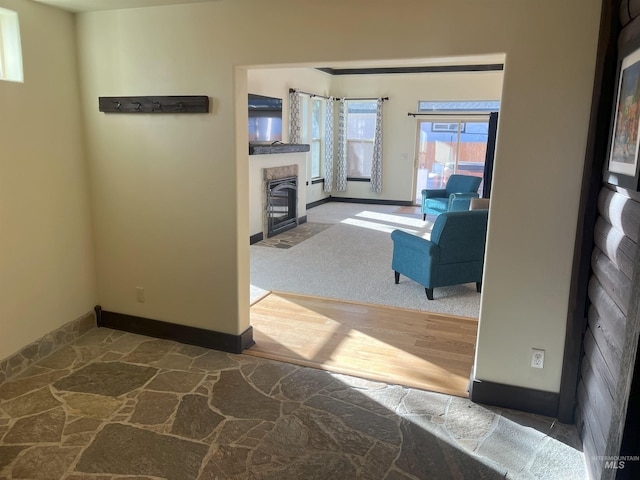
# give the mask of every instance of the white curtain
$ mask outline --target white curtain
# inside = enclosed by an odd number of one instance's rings
[[[339,127],[338,138],[338,156],[336,164],[336,191],[347,191],[347,153],[346,142],[347,138],[346,129],[347,125],[346,122],[346,102],[344,98],[340,99],[339,116],[338,129]]]
[[[324,167],[324,192],[331,192],[333,189],[333,175],[334,153],[334,141],[333,137],[334,133],[333,102],[334,101],[333,97],[329,97],[325,103],[325,129],[324,148],[325,152]]]
[[[301,143],[301,119],[300,96],[297,90],[290,90],[289,95],[289,107],[290,112],[289,119],[290,128],[289,135],[289,143],[297,144]]]
[[[377,193],[381,193],[382,189],[382,139],[383,135],[382,122],[382,110],[383,100],[380,98],[377,99],[376,122],[374,140],[372,166],[370,184],[370,191]]]

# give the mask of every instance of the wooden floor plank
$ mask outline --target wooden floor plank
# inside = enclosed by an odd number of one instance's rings
[[[473,363],[477,331],[477,320],[398,308],[349,302],[289,293],[272,292],[254,303],[250,310],[255,345],[244,352],[249,355],[277,360],[375,380],[445,393],[465,397]]]

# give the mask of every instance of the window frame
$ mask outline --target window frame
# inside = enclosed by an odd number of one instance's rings
[[[318,97],[311,97],[309,102],[310,104],[309,113],[310,127],[309,132],[310,154],[311,158],[310,165],[310,177],[312,180],[322,178],[322,173],[325,132],[326,100]],[[313,127],[314,103],[317,102],[319,115],[318,122],[318,136],[314,138],[313,131]],[[317,143],[317,150],[318,154],[317,165],[317,172],[314,172],[313,147],[313,143]]]
[[[414,168],[413,196],[414,204],[420,205],[421,190],[425,188],[444,188],[447,178],[452,174],[463,174],[484,177],[484,175],[477,175],[468,171],[473,166],[473,170],[477,172],[477,162],[467,164],[462,157],[462,145],[469,142],[463,140],[462,135],[487,135],[487,141],[482,143],[488,146],[488,127],[490,119],[490,114],[469,113],[463,114],[452,112],[448,114],[441,113],[433,115],[426,114],[418,119],[416,126],[416,160]],[[440,172],[436,172],[430,165],[429,158],[433,161],[434,157],[428,155],[427,142],[448,142],[441,140],[427,140],[422,138],[422,134],[426,130],[421,125],[436,123],[458,124],[457,131],[444,132],[435,130],[437,134],[448,133],[456,137],[450,141],[453,155],[451,161],[445,163],[436,160],[443,168]],[[441,184],[430,184],[425,181],[421,180],[420,170],[434,173],[438,177],[445,177]],[[473,132],[474,128],[467,128],[486,123],[487,127],[487,132]],[[434,132],[430,125],[427,132]],[[481,167],[484,173],[484,160]],[[481,183],[479,191],[483,188]]]
[[[301,120],[301,142],[311,145],[308,154],[307,176],[312,183],[323,178],[324,155],[325,143],[325,133],[326,99],[320,96],[301,94],[300,104]],[[320,106],[320,117],[318,120],[318,125],[319,137],[313,138],[313,106],[314,102],[318,102]],[[319,154],[317,168],[317,172],[314,172],[313,157],[313,143],[317,143]]]
[[[346,161],[347,171],[353,171],[350,167],[353,159],[350,154],[351,150],[350,145],[356,143],[370,146],[371,154],[371,158],[368,160],[370,165],[373,161],[373,146],[375,142],[375,124],[377,112],[377,100],[347,100],[345,102],[346,130],[345,134],[346,152]],[[349,116],[355,113],[372,115],[374,120],[373,131],[373,136],[370,138],[351,138],[349,135]],[[367,182],[371,180],[371,171],[366,172],[360,171],[361,175],[348,174],[347,181],[358,181]],[[350,102],[352,104],[356,103],[360,104],[364,103],[372,105],[363,112],[350,112],[349,106]],[[366,159],[362,162],[365,163]]]

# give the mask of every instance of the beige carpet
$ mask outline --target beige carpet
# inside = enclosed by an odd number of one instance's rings
[[[393,245],[389,234],[396,228],[424,237],[429,238],[432,223],[416,216],[395,214],[396,206],[351,204],[331,202],[307,211],[309,222],[333,225],[308,239],[288,249],[271,248],[255,245],[251,246],[251,302],[271,291],[296,293],[366,303],[391,306],[465,317],[478,318],[480,298],[474,283],[434,289],[434,301],[427,300],[423,286],[402,276],[399,286],[395,284],[391,263]]]

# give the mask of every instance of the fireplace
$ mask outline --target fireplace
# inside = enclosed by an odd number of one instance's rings
[[[269,238],[292,228],[298,225],[298,213],[297,209],[298,195],[298,165],[275,166],[262,169],[263,227],[263,238]]]
[[[290,176],[292,177],[281,178],[268,181],[266,191],[267,195],[266,204],[267,230],[267,237],[271,237],[298,225],[297,214],[297,176]]]

